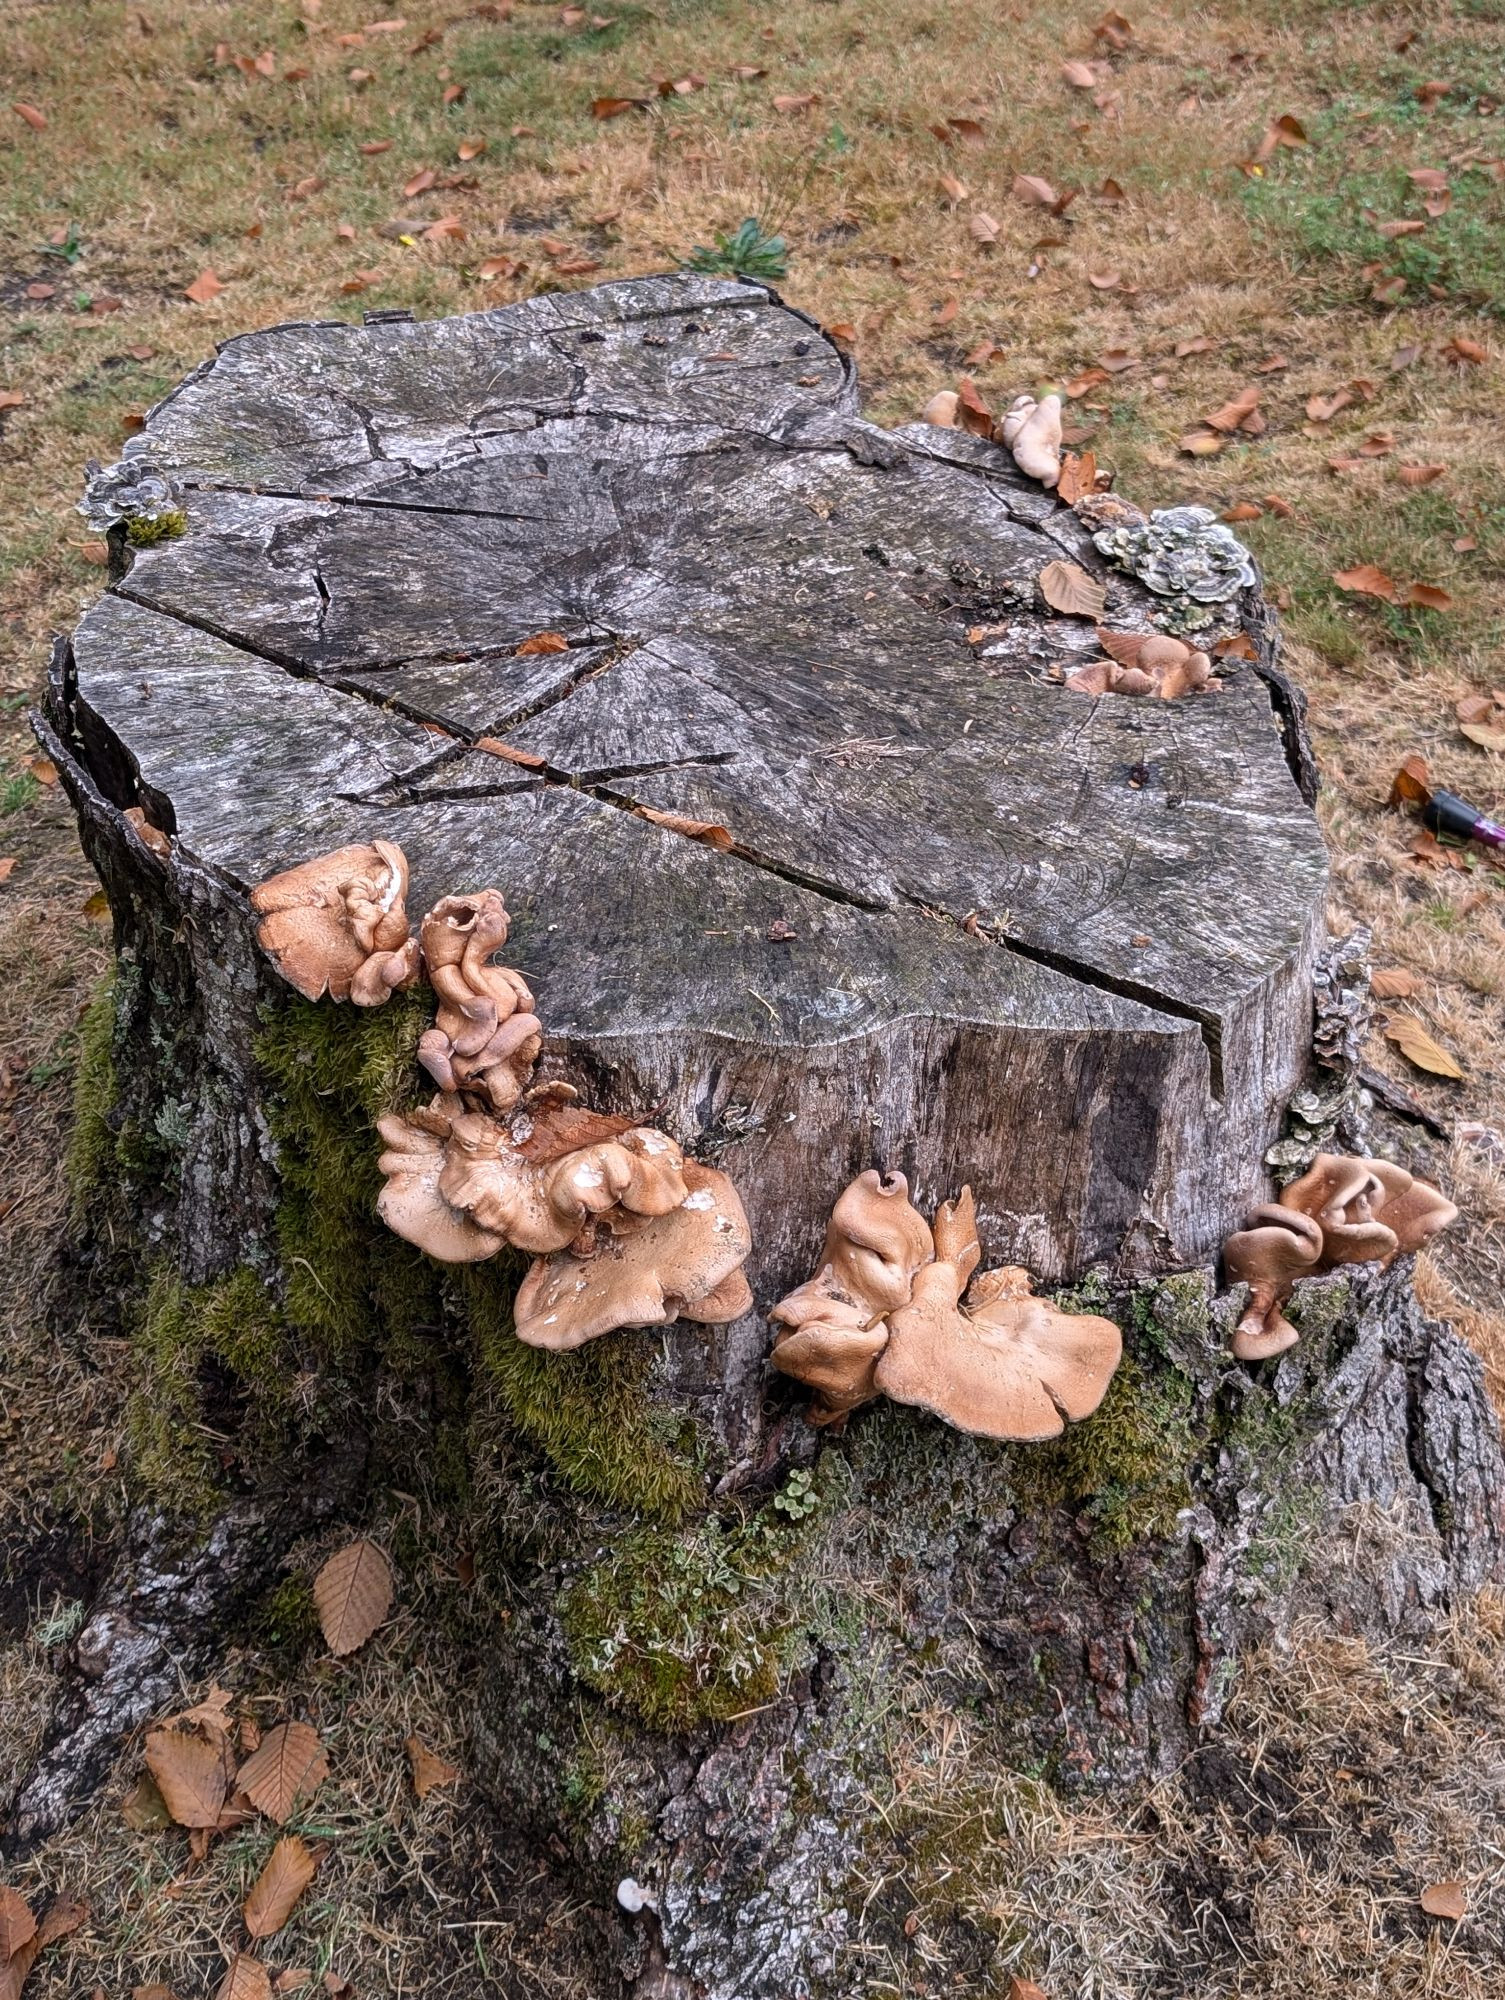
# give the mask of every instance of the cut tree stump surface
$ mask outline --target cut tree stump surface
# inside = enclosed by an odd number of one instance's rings
[[[786,1230],[754,1214],[767,1269],[795,1277],[843,1180],[875,1161],[908,1169],[928,1202],[975,1182],[986,1248],[1055,1278],[1105,1256],[1162,1267],[1195,1260],[1264,1192],[1260,1157],[1309,1052],[1311,954],[1320,923],[1325,857],[1261,673],[1236,663],[1224,694],[1165,702],[1072,693],[1048,673],[1097,652],[1091,622],[1047,612],[1034,581],[1051,560],[1077,561],[1106,582],[1109,625],[1144,628],[1157,600],[1097,555],[1081,522],[992,445],[918,424],[889,433],[859,419],[853,366],[812,323],[757,286],[684,277],[633,281],[434,323],[296,324],[233,340],[149,417],[145,443],[185,483],[188,534],[135,557],[76,633],[68,701],[95,782],[116,804],[143,803],[188,857],[239,891],[318,851],[383,836],[408,851],[415,914],[447,892],[496,883],[517,920],[507,956],[533,983],[554,1050],[661,1115],[685,1139],[757,1140],[759,1178],[804,1191]],[[639,806],[727,828],[729,852],[641,818]],[[1271,666],[1269,621],[1251,592],[1242,614]],[[566,651],[518,652],[543,631],[563,634]],[[475,747],[502,739],[525,763]]]

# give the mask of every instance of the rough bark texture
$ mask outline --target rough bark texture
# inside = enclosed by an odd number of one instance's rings
[[[202,1343],[252,1484],[257,1381],[225,1322],[223,1286],[248,1268],[275,1303],[302,1364],[343,1387],[305,1428],[312,1453],[366,1380],[453,1375],[503,1625],[476,1726],[476,1768],[510,1812],[567,1841],[592,1896],[631,1872],[656,1893],[658,1918],[603,1918],[603,1958],[669,1992],[665,1962],[713,2000],[860,1992],[860,1941],[892,1823],[879,1809],[895,1721],[947,1703],[990,1715],[998,1754],[1076,1782],[1162,1771],[1216,1718],[1242,1638],[1305,1594],[1364,1629],[1408,1630],[1498,1569],[1504,1469],[1477,1363],[1447,1330],[1420,1322],[1404,1274],[1305,1288],[1302,1344],[1275,1369],[1233,1365],[1209,1267],[1222,1234],[1267,1192],[1260,1159],[1307,1064],[1324,867],[1298,695],[1279,673],[1274,623],[1254,593],[1240,612],[1259,654],[1220,695],[1173,703],[1076,696],[1049,675],[1093,648],[1090,624],[1047,613],[1034,579],[1063,555],[1104,576],[1112,625],[1143,626],[1154,602],[994,446],[919,426],[888,434],[858,418],[852,368],[812,325],[757,287],[666,278],[428,324],[290,326],[231,343],[148,419],[147,438],[187,486],[188,535],[136,556],[58,656],[44,724],[114,909],[119,950],[107,1136],[132,1239],[205,1305]],[[265,874],[348,841],[381,836],[406,847],[416,912],[447,891],[500,885],[549,1034],[547,1061],[601,1108],[642,1110],[735,1177],[753,1222],[756,1311],[731,1327],[621,1335],[574,1356],[538,1357],[510,1339],[505,1268],[454,1278],[398,1257],[373,1220],[373,1108],[419,1091],[406,1002],[371,1017],[291,1005],[257,952],[245,896]],[[766,1307],[808,1272],[835,1192],[871,1164],[906,1170],[924,1207],[973,1184],[987,1262],[1019,1261],[1125,1325],[1126,1361],[1100,1414],[1045,1448],[995,1446],[881,1406],[818,1446],[789,1385],[768,1383]],[[727,827],[729,853],[643,820],[640,805]],[[149,854],[122,817],[137,802],[174,838],[170,863]],[[474,747],[486,735],[543,760],[529,769]],[[567,651],[518,655],[540,630],[563,632]]]

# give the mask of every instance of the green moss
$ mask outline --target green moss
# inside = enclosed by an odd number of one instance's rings
[[[283,1578],[265,1594],[253,1608],[247,1623],[247,1636],[258,1647],[296,1656],[307,1650],[320,1637],[320,1624],[310,1578],[299,1571]]]
[[[270,1123],[277,1146],[280,1189],[277,1223],[289,1321],[327,1361],[351,1362],[374,1345],[398,1372],[409,1373],[426,1363],[442,1313],[439,1271],[420,1252],[380,1226],[375,1213],[380,1184],[375,1119],[415,1094],[417,1040],[427,1022],[427,995],[396,995],[385,1007],[370,1010],[293,1000],[267,1014],[255,1046],[256,1059],[272,1083]]]
[[[211,1511],[218,1495],[212,1431],[205,1414],[206,1371],[227,1371],[230,1393],[251,1392],[246,1400],[263,1438],[280,1435],[291,1403],[286,1331],[275,1302],[257,1275],[245,1267],[205,1286],[187,1286],[172,1269],[160,1265],[152,1276],[134,1323],[132,1349],[136,1378],[126,1409],[133,1475],[152,1496],[186,1513]]]
[[[89,1207],[108,1183],[115,1162],[116,1136],[108,1120],[118,1094],[113,1057],[115,1012],[113,972],[99,981],[80,1021],[74,1089],[74,1121],[64,1164],[74,1225],[81,1224]]]
[[[805,1540],[796,1527],[774,1527],[762,1516],[750,1520],[709,1518],[689,1531],[673,1532],[657,1526],[640,1528],[615,1540],[609,1554],[579,1577],[563,1594],[558,1611],[575,1670],[581,1679],[614,1706],[627,1709],[651,1727],[673,1733],[737,1716],[771,1701],[799,1643],[799,1627],[788,1583]]]
[[[461,1303],[476,1343],[477,1363],[496,1384],[513,1423],[572,1491],[667,1521],[676,1521],[704,1501],[704,1481],[692,1422],[679,1411],[652,1403],[644,1388],[656,1354],[652,1341],[632,1331],[598,1341],[569,1354],[554,1354],[519,1343],[512,1332],[512,1299],[518,1274],[512,1260],[467,1268],[458,1274]]]
[[[187,514],[181,510],[171,510],[152,520],[133,516],[127,520],[125,528],[126,539],[132,547],[147,548],[184,535],[188,526]]]

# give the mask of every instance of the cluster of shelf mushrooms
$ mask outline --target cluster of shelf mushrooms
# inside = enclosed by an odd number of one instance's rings
[[[1279,1201],[1256,1208],[1245,1229],[1230,1236],[1223,1247],[1226,1277],[1249,1285],[1249,1299],[1231,1340],[1233,1354],[1242,1361],[1262,1360],[1282,1353],[1298,1340],[1298,1332],[1282,1312],[1298,1278],[1327,1274],[1343,1266],[1374,1262],[1388,1265],[1398,1254],[1414,1251],[1455,1220],[1459,1211],[1439,1190],[1392,1163],[1381,1159],[1319,1153],[1306,1173],[1283,1189]]]
[[[937,1211],[933,1230],[909,1201],[906,1178],[867,1171],[846,1187],[832,1211],[818,1272],[774,1307],[773,1365],[814,1389],[810,1422],[832,1424],[879,1395],[927,1410],[963,1431],[1000,1439],[1045,1440],[1097,1409],[1122,1356],[1121,1330],[1107,1318],[1069,1314],[1032,1294],[1028,1271],[1011,1265],[973,1277],[981,1255],[971,1188]]]
[[[438,1003],[435,1025],[420,1038],[417,1057],[438,1088],[428,1105],[379,1119],[385,1185],[377,1209],[389,1228],[443,1262],[476,1263],[510,1246],[534,1258],[514,1301],[515,1332],[528,1345],[566,1351],[622,1327],[661,1324],[681,1316],[709,1324],[734,1320],[753,1304],[742,1266],[752,1243],[736,1188],[723,1173],[688,1158],[664,1132],[582,1107],[569,1084],[532,1081],[544,1033],[525,980],[493,958],[508,937],[508,916],[499,891],[444,897],[423,919],[415,940],[406,914],[407,864],[400,847],[380,841],[319,857],[266,881],[252,895],[260,942],[284,978],[306,996],[378,1005],[426,972]]]
[[[544,1032],[525,979],[495,959],[508,938],[509,916],[497,889],[441,898],[413,934],[406,909],[408,864],[400,846],[381,840],[344,847],[269,878],[252,893],[260,943],[281,975],[304,996],[377,1007],[426,976],[436,999],[435,1023],[418,1040],[418,1060],[436,1087],[428,1104],[380,1118],[381,1218],[399,1235],[445,1263],[477,1263],[511,1246],[533,1258],[515,1299],[515,1333],[531,1346],[567,1351],[625,1326],[734,1321],[754,1304],[743,1267],[753,1240],[739,1195],[727,1175],[690,1157],[662,1130],[584,1107],[568,1083],[534,1080]],[[1120,1329],[1110,1319],[1066,1312],[1032,1293],[1029,1273],[1015,1265],[976,1274],[981,1255],[971,1189],[939,1208],[932,1227],[910,1202],[905,1176],[864,1172],[836,1200],[816,1273],[773,1308],[773,1367],[811,1387],[810,1422],[829,1426],[878,1396],[925,1409],[963,1431],[999,1439],[1046,1440],[1098,1408],[1122,1356]],[[1415,1250],[1457,1216],[1441,1192],[1385,1160],[1319,1154],[1311,1168],[1225,1243],[1225,1275],[1250,1287],[1231,1349],[1244,1362],[1277,1356],[1299,1338],[1282,1310],[1298,1279]]]

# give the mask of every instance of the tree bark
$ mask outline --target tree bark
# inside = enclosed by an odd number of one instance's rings
[[[264,1039],[287,999],[256,947],[247,895],[266,875],[354,840],[396,840],[409,856],[415,913],[450,891],[500,886],[547,1031],[546,1064],[599,1109],[645,1115],[734,1178],[752,1222],[754,1311],[730,1327],[627,1334],[543,1366],[506,1335],[506,1276],[422,1281],[466,1358],[469,1438],[509,1621],[476,1727],[481,1770],[513,1807],[568,1835],[593,1892],[629,1871],[656,1888],[659,1932],[610,1920],[602,1948],[628,1968],[677,1967],[725,2000],[847,1991],[855,1856],[886,1837],[868,1809],[882,1746],[857,1688],[867,1663],[902,1707],[939,1674],[947,1701],[989,1703],[1008,1753],[1081,1778],[1163,1770],[1216,1715],[1242,1633],[1290,1603],[1297,1576],[1360,1623],[1402,1628],[1496,1570],[1504,1473],[1477,1366],[1449,1333],[1419,1322],[1403,1276],[1314,1288],[1303,1346],[1262,1375],[1230,1363],[1209,1273],[1220,1240],[1268,1190],[1261,1159],[1307,1066],[1325,871],[1299,696],[1279,672],[1277,627],[1256,590],[1231,610],[1256,651],[1217,694],[1166,702],[1075,694],[1059,674],[1097,649],[1091,622],[1051,614],[1037,584],[1051,560],[1075,561],[1104,583],[1109,625],[1144,630],[1157,601],[995,445],[919,425],[885,433],[858,417],[853,367],[814,325],[759,287],[680,277],[608,286],[445,322],[294,325],[233,341],[150,416],[143,440],[186,489],[187,535],[133,555],[57,657],[43,736],[60,765],[117,921],[114,1131],[157,1136],[172,1171],[125,1178],[132,1229],[194,1288],[250,1266],[309,1340],[288,1202],[353,1201],[310,1168]],[[987,1266],[1015,1261],[1123,1320],[1128,1357],[1103,1412],[1054,1447],[994,1447],[882,1407],[818,1450],[792,1389],[769,1383],[767,1308],[811,1271],[835,1194],[871,1165],[904,1170],[923,1211],[972,1184]],[[1375,1577],[1335,1555],[1355,1506],[1386,1508],[1405,1530]],[[123,815],[135,805],[172,838],[168,859],[149,852]],[[367,1100],[331,1082],[310,1117],[351,1118]],[[712,844],[642,809],[721,829]],[[350,1374],[359,1340],[317,1358]],[[350,1213],[377,1238],[365,1192]]]

